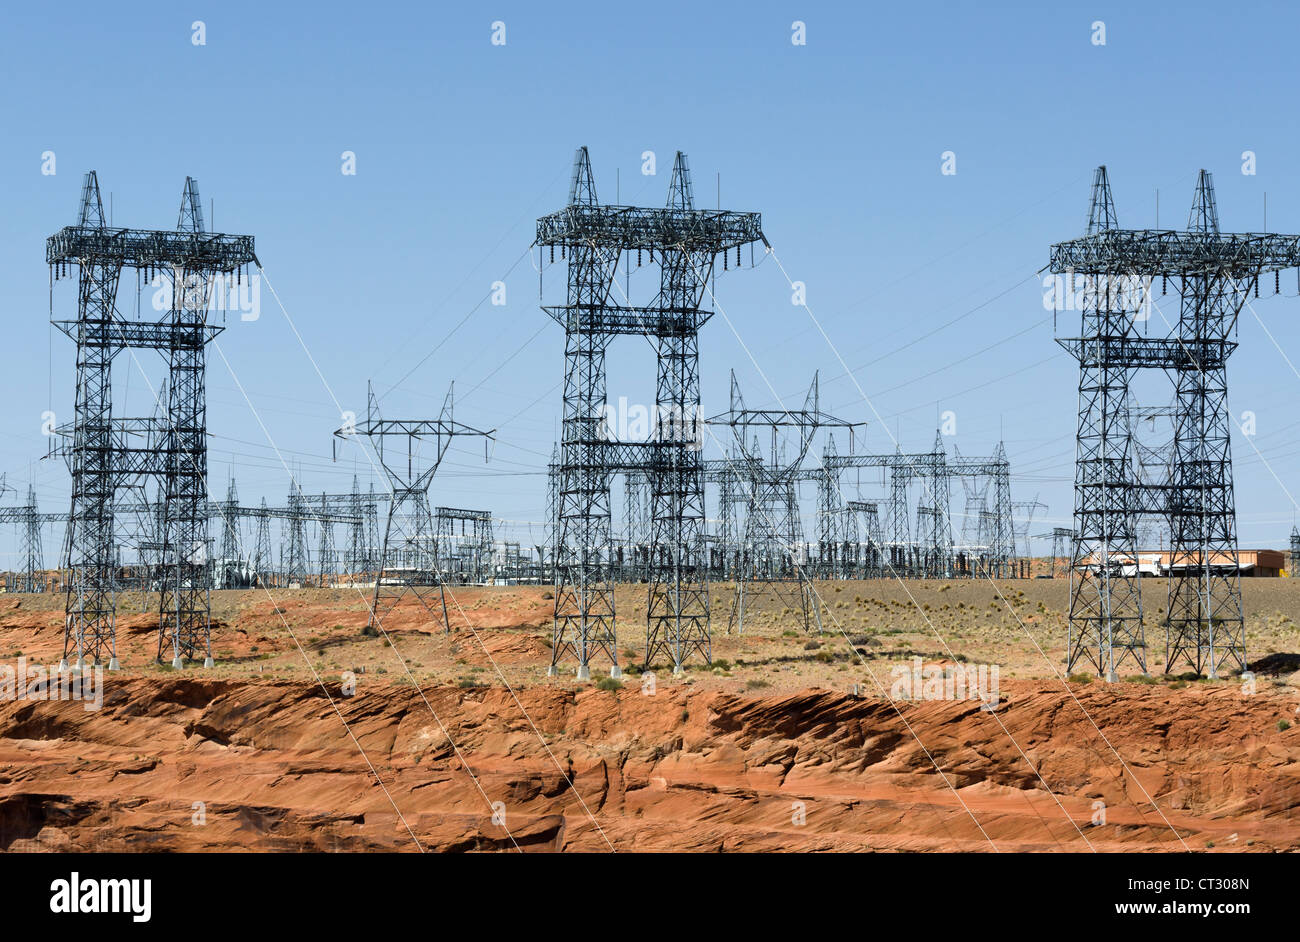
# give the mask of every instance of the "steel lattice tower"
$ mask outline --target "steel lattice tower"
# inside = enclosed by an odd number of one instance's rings
[[[44,569],[42,548],[41,519],[38,510],[34,486],[29,486],[27,495],[26,516],[22,523],[22,539],[21,556],[24,566],[24,575],[22,591],[28,593],[44,591],[39,582],[39,574]]]
[[[0,522],[17,524],[20,542],[19,558],[24,568],[16,585],[6,583],[7,591],[13,592],[30,593],[45,591],[39,575],[43,568],[42,537],[41,530],[42,524],[69,520],[67,514],[41,514],[38,509],[34,487],[29,485],[25,504],[0,508]],[[8,490],[0,474],[0,494]]]
[[[1142,672],[1147,670],[1138,563],[1137,522],[1142,514],[1166,517],[1172,533],[1165,671],[1183,663],[1213,678],[1229,663],[1246,667],[1231,464],[1226,367],[1238,315],[1260,274],[1300,265],[1300,236],[1263,233],[1220,233],[1210,173],[1200,172],[1187,230],[1120,230],[1105,166],[1095,176],[1086,235],[1052,246],[1051,272],[1083,277],[1081,336],[1057,341],[1080,362],[1078,446],[1075,489],[1075,534],[1072,566],[1068,670],[1084,659],[1109,680],[1130,657]],[[1167,481],[1140,481],[1130,410],[1129,384],[1137,369],[1160,370],[1174,377],[1174,443]],[[1181,297],[1178,322],[1170,336],[1155,338],[1139,335],[1134,322],[1155,278],[1174,283]]]
[[[847,523],[842,494],[837,474],[831,469],[830,460],[837,456],[833,435],[828,435],[824,451],[824,459],[817,485],[818,575],[823,579],[843,578],[847,572],[845,534],[851,525]]]
[[[306,528],[308,513],[299,486],[293,481],[287,501],[287,507],[290,512],[288,518],[288,550],[285,565],[285,578],[287,586],[305,586],[310,563]]]
[[[318,520],[319,535],[318,554],[318,569],[319,587],[324,588],[329,586],[336,571],[337,559],[335,547],[334,530],[332,522],[327,520]]]
[[[1074,533],[1070,528],[1054,527],[1051,532],[1050,536],[1052,540],[1052,555],[1050,572],[1051,578],[1056,578],[1060,559],[1068,558],[1075,538]]]
[[[958,478],[977,499],[967,506],[980,515],[980,532],[989,534],[989,542],[984,562],[992,573],[1004,571],[1013,552],[1009,462],[1001,443],[993,457],[946,456],[939,434],[930,452],[904,454],[900,448],[889,454],[837,454],[829,448],[822,458],[822,467],[810,472],[824,495],[842,492],[840,476],[847,469],[879,468],[889,472],[889,493],[888,510],[891,538],[887,543],[880,533],[876,539],[876,547],[889,547],[878,559],[881,568],[892,576],[904,575],[925,578],[948,578],[956,573],[957,561],[950,516],[952,478]],[[911,484],[919,483],[916,540],[910,538],[908,495]],[[983,508],[983,495],[992,483],[999,503],[993,512]],[[825,506],[839,506],[839,501],[823,496]],[[862,501],[849,501],[845,506],[857,505],[857,512],[862,510]],[[880,527],[878,515],[871,524]]]
[[[349,512],[357,518],[348,528],[349,537],[348,546],[344,559],[344,571],[351,581],[356,581],[360,577],[363,581],[369,573],[371,552],[368,545],[367,530],[367,520],[360,490],[358,479],[355,475],[349,503]]]
[[[454,581],[483,584],[490,578],[494,537],[491,511],[444,507],[436,507],[433,513],[435,528],[439,571],[443,578],[451,577]]]
[[[112,504],[113,496],[111,360],[115,351],[104,336],[113,318],[119,277],[124,262],[119,253],[104,253],[79,256],[76,383],[74,438],[72,444],[72,503],[68,534],[70,575],[66,608],[64,660],[74,651],[79,665],[87,655],[93,663],[116,662],[115,633],[115,578]],[[96,172],[91,171],[85,177],[77,229],[106,239],[106,224]],[[47,259],[59,269],[68,267],[62,257],[51,257],[47,246]]]
[[[116,665],[115,632],[116,555],[113,506],[114,491],[150,477],[159,482],[162,509],[159,659],[168,651],[175,667],[200,654],[210,663],[205,348],[220,328],[205,322],[214,284],[219,277],[241,275],[245,266],[257,263],[251,236],[208,233],[204,228],[196,183],[187,177],[175,231],[122,229],[107,225],[96,175],[92,170],[84,180],[78,221],[47,239],[46,258],[57,278],[78,267],[78,310],[76,321],[54,323],[77,343],[75,415],[71,428],[61,429],[72,476],[72,497],[67,547],[70,576],[66,605],[64,656]],[[152,419],[117,418],[113,415],[111,369],[115,354],[129,348],[157,350],[168,359],[165,417]],[[172,307],[158,322],[127,321],[116,312],[117,291],[122,268],[134,268],[147,278],[155,273],[171,281]]]
[[[878,502],[870,501],[848,500],[846,504],[846,510],[855,517],[860,514],[864,517],[860,544],[861,556],[856,562],[856,575],[860,578],[877,578],[884,575],[884,539],[880,522]]]
[[[1125,561],[1137,562],[1136,518],[1128,392],[1135,365],[1116,346],[1136,336],[1131,299],[1118,289],[1120,280],[1129,276],[1128,260],[1122,250],[1105,259],[1095,277],[1086,272],[1082,288],[1079,396],[1075,492],[1075,532],[1072,553],[1067,671],[1085,656],[1102,676],[1114,677],[1118,666],[1131,657],[1143,672],[1147,671],[1138,570],[1135,564],[1126,572]],[[1086,238],[1117,229],[1118,222],[1105,166],[1095,172]]]
[[[238,558],[240,550],[240,543],[238,527],[238,518],[235,513],[239,505],[236,482],[233,477],[229,480],[225,504],[220,508],[219,515],[221,522],[221,554],[225,563]]]
[[[180,258],[174,262],[168,402],[166,438],[167,471],[163,489],[163,570],[160,604],[161,617],[158,658],[170,651],[174,668],[202,653],[210,667],[210,573],[208,562],[206,380],[206,345],[212,336],[206,322],[216,273],[201,259]],[[187,177],[177,224],[178,231],[192,235],[196,243],[206,237],[197,185]]]
[[[257,521],[255,540],[255,548],[252,568],[256,579],[256,584],[262,587],[268,587],[274,582],[278,583],[278,579],[273,578],[271,571],[273,559],[271,548],[270,527],[270,518],[266,501],[263,496],[260,506],[262,512]]]
[[[705,532],[703,467],[696,432],[699,415],[698,331],[712,314],[699,307],[718,256],[763,238],[759,214],[695,209],[686,157],[678,152],[665,209],[600,204],[597,199],[587,148],[577,150],[567,208],[538,220],[536,244],[568,260],[566,304],[543,309],[565,328],[565,373],[557,493],[557,534],[555,550],[555,600],[551,674],[570,656],[578,662],[578,679],[589,678],[592,655],[608,657],[612,677],[619,674],[613,585],[615,564],[611,534],[610,477],[617,472],[638,471],[651,475],[651,562],[649,576],[646,665],[661,653],[671,658],[676,672],[693,652],[711,661]],[[650,442],[614,441],[602,421],[607,395],[605,351],[614,336],[651,338],[657,349],[656,417]],[[619,305],[612,298],[613,279],[622,253],[647,254],[661,265],[660,291],[647,306]]]
[[[494,431],[481,431],[453,420],[453,392],[449,390],[438,419],[384,419],[372,389],[368,389],[367,415],[364,421],[335,430],[335,437],[346,440],[359,433],[368,437],[392,490],[367,628],[378,629],[384,617],[408,594],[413,595],[434,621],[441,621],[446,631],[450,631],[443,580],[439,577],[434,523],[428,497],[428,488],[453,439],[462,436],[493,437]],[[402,441],[404,446],[396,451],[386,448],[387,439]],[[426,458],[419,454],[421,442],[433,445]],[[435,594],[441,610],[437,612],[431,607]]]
[[[743,631],[747,595],[752,595],[754,582],[765,586],[800,612],[804,631],[821,630],[820,610],[812,588],[810,568],[802,558],[803,541],[796,483],[804,476],[802,465],[818,429],[837,428],[853,429],[866,423],[854,423],[820,411],[818,374],[814,375],[802,409],[748,409],[732,372],[729,411],[709,419],[708,424],[730,427],[739,458],[733,463],[743,497],[747,499],[740,565],[728,627]],[[779,438],[783,429],[790,429],[794,447],[786,454]],[[764,446],[751,432],[768,432],[769,442]],[[820,480],[822,471],[810,472]],[[795,587],[787,593],[787,584]]]

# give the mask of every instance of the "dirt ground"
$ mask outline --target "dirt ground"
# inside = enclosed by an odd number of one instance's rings
[[[366,635],[368,594],[361,589],[214,592],[214,668],[177,671],[155,662],[158,623],[139,594],[119,597],[118,651],[124,670],[105,675],[103,709],[29,699],[0,701],[0,849],[647,849],[1300,850],[1300,663],[1282,656],[1300,652],[1300,583],[1284,578],[1243,580],[1248,656],[1268,666],[1254,681],[1162,677],[1164,583],[1145,583],[1146,633],[1155,678],[1126,674],[1117,685],[1064,674],[1066,581],[1065,580],[819,582],[823,632],[805,633],[789,598],[762,592],[749,599],[743,632],[727,629],[734,588],[713,586],[714,667],[694,662],[682,676],[652,664],[653,684],[638,670],[645,641],[645,587],[620,586],[616,595],[623,687],[605,681],[608,665],[595,661],[591,683],[577,683],[571,665],[549,679],[551,602],[547,587],[457,587],[448,591],[451,632],[419,605],[403,604],[386,618],[381,636]],[[57,664],[62,651],[62,596],[0,595],[0,664]],[[995,664],[999,680],[996,708],[940,694],[899,698],[915,659],[943,675]]]

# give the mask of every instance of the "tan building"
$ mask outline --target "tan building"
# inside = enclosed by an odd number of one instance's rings
[[[1111,556],[1111,564],[1130,576],[1136,574],[1143,577],[1165,577],[1173,569],[1186,568],[1191,562],[1199,561],[1199,555],[1190,557],[1180,556],[1177,561],[1171,561],[1170,551],[1143,551],[1138,552],[1138,562],[1136,566],[1130,557]],[[1266,549],[1243,549],[1238,551],[1239,572],[1242,577],[1276,577],[1293,574],[1285,572],[1288,554],[1278,550]],[[1222,553],[1211,556],[1211,566],[1222,570],[1231,569],[1230,558]],[[1094,562],[1092,567],[1100,569],[1100,562]]]
[[[1239,549],[1238,554],[1239,569],[1241,577],[1280,577],[1286,567],[1287,555],[1283,551],[1268,549]],[[1161,572],[1167,572],[1172,568],[1183,568],[1191,561],[1199,562],[1198,556],[1189,560],[1181,555],[1177,561],[1171,561],[1169,552],[1161,552],[1160,557]],[[1219,554],[1211,556],[1211,566],[1218,568],[1230,568],[1229,557]]]

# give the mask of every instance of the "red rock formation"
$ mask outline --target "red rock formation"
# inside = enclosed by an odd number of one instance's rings
[[[643,696],[633,684],[618,693],[547,685],[523,689],[381,686],[366,674],[353,697],[306,684],[108,676],[103,710],[88,713],[80,703],[0,702],[0,849],[103,850],[698,850],[1183,850],[1300,850],[1300,730],[1277,728],[1295,704],[1272,690],[1247,698],[1228,685],[1177,690],[1134,684],[1075,687],[1079,706],[1058,682],[1004,681],[996,715],[966,702],[890,703],[815,690],[775,697],[741,696],[661,684],[656,696]],[[1106,824],[1091,825],[1097,800],[1106,803]],[[504,827],[492,820],[496,801],[504,810]]]

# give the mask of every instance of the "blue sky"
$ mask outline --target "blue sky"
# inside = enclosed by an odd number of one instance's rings
[[[370,467],[355,447],[331,462],[331,435],[343,409],[364,410],[366,382],[373,379],[388,415],[434,414],[454,379],[458,420],[501,430],[489,465],[476,442],[452,453],[433,485],[434,503],[489,508],[503,520],[542,520],[545,467],[558,426],[563,333],[538,309],[538,279],[528,254],[535,218],[564,204],[574,147],[588,145],[602,199],[662,205],[675,149],[689,153],[698,203],[730,208],[760,211],[777,260],[806,290],[826,342],[772,258],[717,278],[718,316],[701,337],[705,413],[725,410],[729,368],[736,368],[750,406],[800,400],[814,370],[821,370],[824,408],[869,423],[866,449],[925,449],[944,411],[954,411],[962,454],[988,454],[1002,435],[1013,465],[1015,499],[1048,503],[1042,527],[1069,524],[1078,368],[1057,346],[1040,276],[1051,243],[1082,232],[1092,167],[1108,164],[1122,225],[1137,226],[1164,225],[1184,224],[1198,168],[1214,171],[1223,228],[1247,230],[1270,229],[1300,232],[1300,133],[1291,117],[1296,12],[1279,3],[1217,9],[1208,4],[833,5],[800,3],[514,4],[459,10],[423,4],[24,4],[0,12],[0,213],[0,271],[10,309],[0,390],[0,468],[20,490],[33,479],[44,510],[66,510],[70,481],[61,462],[43,460],[42,412],[71,419],[74,345],[50,328],[44,237],[74,220],[82,172],[96,168],[118,225],[171,228],[186,174],[195,176],[215,230],[253,233],[269,281],[302,341],[264,284],[257,321],[231,320],[209,359],[210,484],[219,495],[232,468],[244,501],[282,502],[289,482],[276,449],[309,491],[344,490]],[[1255,436],[1233,439],[1242,546],[1283,545],[1294,518],[1300,463],[1290,402],[1300,393],[1297,282],[1293,273],[1246,311],[1231,372],[1233,414],[1255,413]],[[610,396],[653,401],[654,362],[646,345],[626,339],[610,355]],[[149,411],[148,388],[140,374],[118,385],[137,413]],[[66,285],[54,294],[55,317],[72,317],[76,299]],[[497,279],[507,283],[505,306],[484,301]],[[548,301],[562,285],[560,266],[546,271]],[[645,150],[657,154],[658,175],[640,173]],[[356,175],[341,174],[341,152],[356,153]],[[806,23],[807,45],[791,44],[793,21]],[[943,152],[956,153],[956,175],[940,173]],[[56,174],[41,174],[43,152],[56,153]],[[193,21],[204,21],[206,45],[192,44]],[[1256,174],[1241,173],[1245,150],[1256,153]],[[505,22],[505,46],[490,42],[496,20]],[[1096,20],[1105,22],[1106,45],[1092,44]],[[163,363],[140,358],[155,384]],[[1060,335],[1077,329],[1063,313]]]

